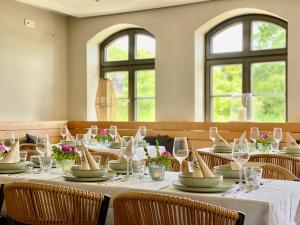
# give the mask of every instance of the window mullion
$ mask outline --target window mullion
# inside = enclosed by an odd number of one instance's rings
[[[251,22],[249,18],[248,18],[244,20],[243,25],[243,53],[247,55],[250,53],[251,49]]]
[[[132,69],[130,69],[129,72],[129,91],[129,105],[128,103],[129,111],[128,109],[129,116],[128,114],[129,121],[134,121],[135,119],[135,78],[134,73],[136,72]]]
[[[135,34],[134,32],[130,32],[129,35],[129,63],[132,63],[133,65],[135,58]]]
[[[249,60],[245,59],[243,63],[243,82],[242,80],[243,86],[243,93],[251,93],[251,76],[250,65]]]

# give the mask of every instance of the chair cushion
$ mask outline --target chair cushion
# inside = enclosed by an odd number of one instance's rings
[[[27,143],[29,143],[36,144],[37,140],[37,137],[26,133]]]

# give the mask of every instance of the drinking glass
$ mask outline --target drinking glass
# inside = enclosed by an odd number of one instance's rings
[[[97,135],[98,133],[98,129],[96,125],[92,125],[90,129],[92,138],[94,139]]]
[[[279,149],[279,144],[282,139],[282,129],[280,128],[274,128],[273,134],[273,138],[276,143],[277,143],[278,147],[276,150],[278,151]]]
[[[245,167],[247,168],[243,168],[244,175],[246,183],[246,188],[249,190],[254,190],[258,189],[261,182],[262,172],[262,168],[260,167],[256,168],[250,167]]]
[[[232,159],[236,162],[239,167],[239,186],[242,187],[242,170],[243,164],[247,162],[249,159],[250,158],[249,147],[247,139],[234,139],[234,141],[232,151]]]
[[[252,141],[256,143],[256,142],[260,137],[260,133],[258,128],[256,127],[252,127],[250,131],[250,137]]]
[[[82,160],[82,152],[81,141],[86,147],[87,143],[87,135],[85,134],[76,134],[76,147],[75,152],[80,156],[80,160]]]
[[[127,147],[132,139],[134,139],[134,137],[132,136],[123,136],[122,138],[121,147]]]
[[[14,145],[16,140],[15,139],[15,133],[13,132],[6,132],[4,135],[3,146],[4,144],[4,146],[7,150],[8,151],[10,150],[13,145]]]
[[[144,126],[140,126],[139,129],[139,131],[141,139],[142,140],[145,138],[146,134],[147,130],[146,132],[146,127]]]
[[[28,152],[26,151],[20,151],[20,162],[26,162],[27,158],[27,156]]]
[[[113,140],[114,142],[115,140],[115,138],[117,134],[117,126],[113,125],[111,127],[110,125],[109,133]]]
[[[37,137],[36,145],[36,149],[43,157],[49,150],[49,140],[48,135],[46,135],[42,137]]]
[[[128,142],[126,148],[124,145],[125,141],[124,143],[124,138],[122,138],[122,142],[121,147],[122,153],[127,162],[127,179],[129,176],[129,166],[130,162],[132,159],[135,153],[134,138],[132,137],[131,136],[131,140]],[[130,147],[132,148],[128,148],[128,145],[132,146]]]
[[[45,172],[49,171],[52,167],[52,161],[53,163],[52,156],[50,155],[43,155],[45,156],[41,156],[39,157],[40,167],[41,171],[45,171]]]
[[[66,135],[67,137],[68,131],[68,130],[66,126],[64,126],[60,128],[60,134],[63,138],[65,140]]]
[[[180,173],[182,173],[182,162],[188,157],[189,153],[187,138],[185,137],[175,137],[174,141],[173,150],[173,154],[175,158],[179,161],[180,165]]]
[[[218,128],[216,127],[210,127],[209,136],[210,134],[210,139],[214,142],[216,138],[218,132]]]

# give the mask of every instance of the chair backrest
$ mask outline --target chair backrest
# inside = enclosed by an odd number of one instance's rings
[[[286,169],[280,166],[268,163],[267,163],[262,166],[263,171],[262,172],[262,178],[267,179],[285,180],[292,180],[292,181],[297,179],[297,177],[289,171]]]
[[[15,182],[11,183],[5,184],[4,189],[4,197],[8,216],[12,219],[20,223],[30,224],[51,225],[71,225],[69,224],[78,225],[86,224],[93,225],[104,225],[105,223],[110,197],[106,195],[98,193],[94,193],[55,185],[43,184],[27,182]]]
[[[210,169],[213,169],[214,166],[218,166],[228,164],[234,160],[232,160],[226,157],[219,154],[214,153],[210,152],[198,151],[199,154],[205,162]]]
[[[109,152],[97,152],[92,150],[88,150],[90,151],[92,155],[99,156],[101,157],[100,162],[101,165],[107,165],[108,163],[108,161],[113,160],[117,160],[119,159],[119,155],[115,153]]]
[[[136,192],[127,192],[121,194],[115,198],[113,203],[114,213],[114,219],[115,225],[123,225],[127,224],[134,225],[176,225],[180,224],[191,225],[209,225],[213,224],[224,225],[242,225],[244,222],[244,214],[235,211],[189,199],[166,195],[150,193]]]
[[[251,155],[249,161],[256,162],[261,162],[268,163],[280,166],[286,169],[299,178],[300,178],[300,159],[295,157],[291,156],[276,154],[253,154],[255,155]]]

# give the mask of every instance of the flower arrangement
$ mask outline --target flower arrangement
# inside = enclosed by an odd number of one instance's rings
[[[156,144],[155,148],[157,153],[156,158],[156,164],[160,165],[164,165],[166,168],[171,166],[174,159],[171,153],[167,151],[166,150],[161,153],[159,151],[159,144],[157,140],[156,139]],[[147,158],[150,159],[150,157],[148,151],[147,146],[144,146],[144,151]]]
[[[112,141],[112,138],[109,134],[108,129],[105,128],[101,130],[100,135],[97,135],[96,138],[100,144],[101,143],[104,144],[104,143]]]
[[[2,158],[6,156],[8,152],[8,151],[1,143],[0,146],[0,157]]]
[[[265,134],[261,134],[260,137],[260,139],[256,140],[256,145],[260,144],[261,145],[265,148],[267,148],[271,145],[273,140],[271,136],[272,135]],[[257,146],[256,146],[257,148],[259,147]]]
[[[63,145],[59,146],[60,145],[54,145],[53,147],[52,145],[53,154],[53,158],[57,160],[57,161],[70,160],[78,160],[80,158],[76,153],[75,151],[76,147],[67,145]]]

